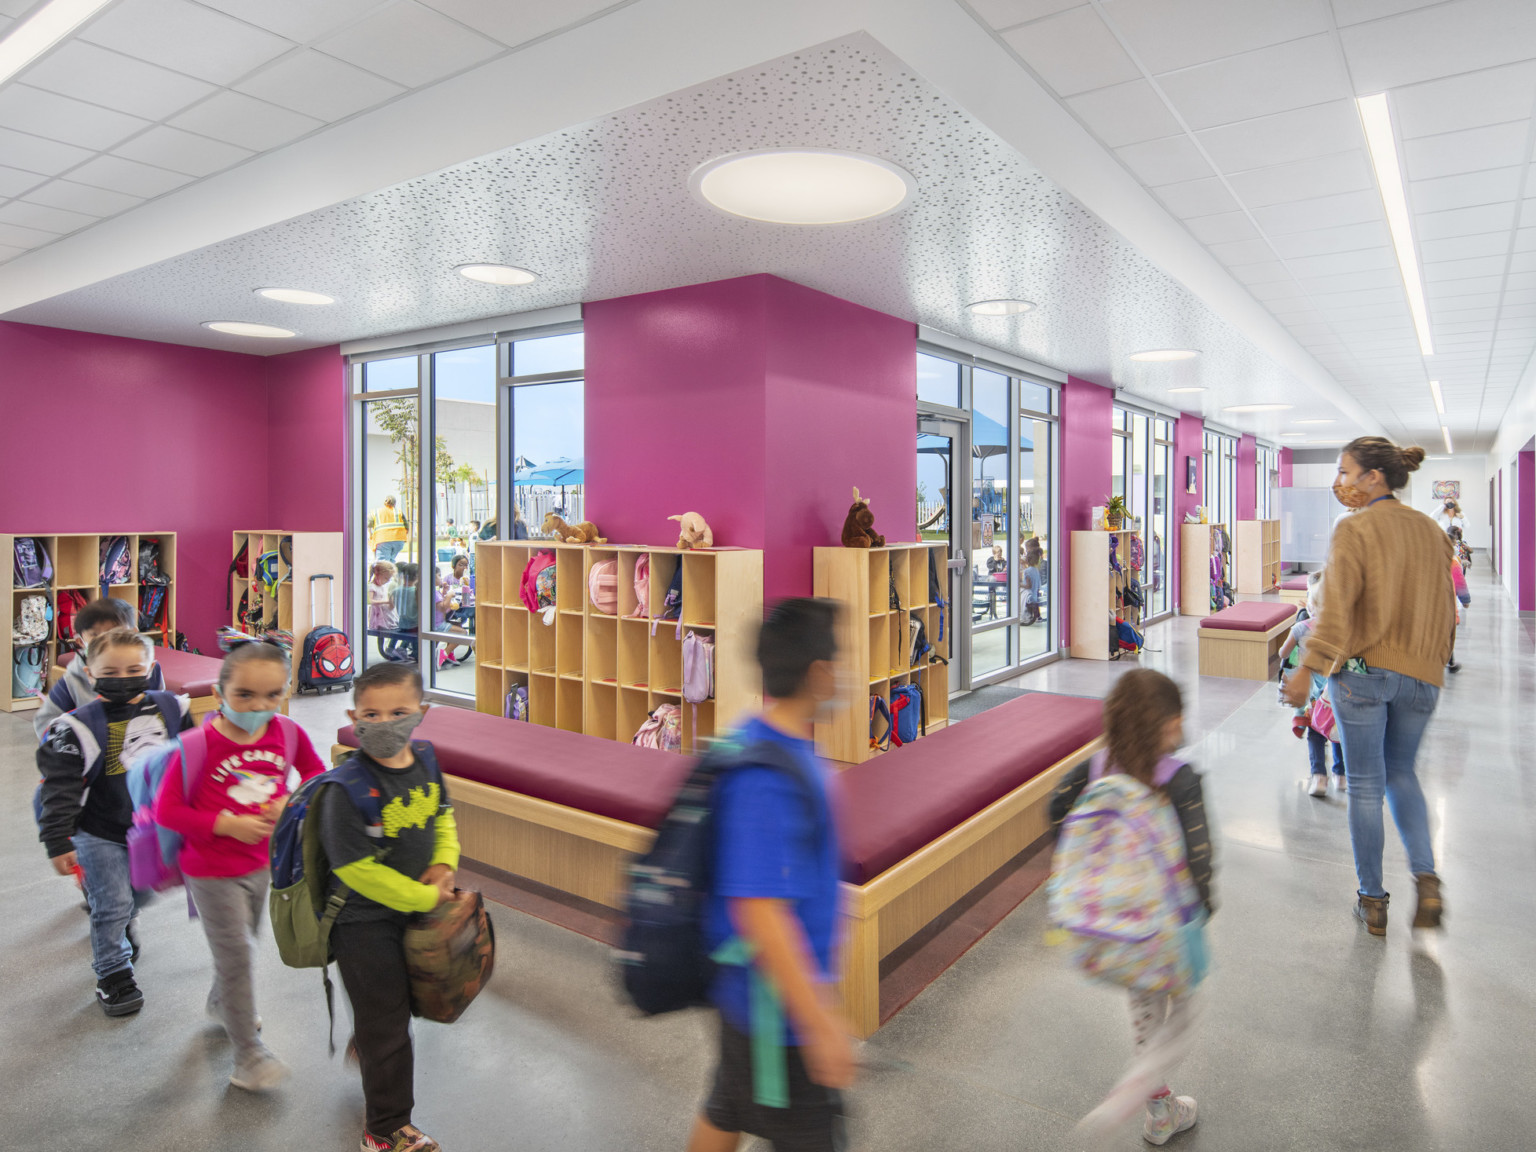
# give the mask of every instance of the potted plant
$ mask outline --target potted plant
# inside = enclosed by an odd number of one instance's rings
[[[1107,498],[1105,508],[1105,517],[1108,528],[1112,531],[1119,531],[1123,525],[1126,512],[1126,504],[1123,496],[1118,495]]]

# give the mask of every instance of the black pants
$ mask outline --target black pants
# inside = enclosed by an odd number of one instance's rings
[[[789,1102],[787,1109],[756,1104],[754,1094],[752,1039],[722,1019],[720,1025],[719,1062],[711,1092],[703,1108],[704,1117],[713,1127],[726,1132],[744,1132],[769,1141],[774,1152],[840,1152],[848,1146],[842,1093],[811,1082],[798,1047],[784,1048]]]
[[[403,936],[405,917],[334,925],[331,938],[333,953],[352,1008],[355,1040],[361,1069],[365,1100],[366,1129],[375,1136],[387,1137],[412,1120],[414,1071],[409,981],[404,957]]]

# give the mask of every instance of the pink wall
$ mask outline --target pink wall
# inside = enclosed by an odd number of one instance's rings
[[[1112,473],[1110,442],[1113,418],[1113,390],[1070,376],[1061,393],[1060,442],[1061,446],[1060,519],[1062,538],[1054,550],[1059,604],[1056,609],[1061,625],[1062,646],[1069,644],[1070,532],[1089,529],[1092,508],[1104,504],[1111,493]]]
[[[765,274],[586,304],[584,310],[586,341],[586,509],[609,539],[651,544],[673,544],[677,529],[666,516],[696,510],[709,521],[720,545],[764,549],[767,599],[812,591],[812,546],[836,544],[854,484],[871,500],[878,526],[893,540],[914,539],[910,506],[915,492],[915,327],[909,323]]]
[[[0,321],[0,359],[8,440],[0,457],[0,530],[8,533],[177,531],[178,626],[204,653],[215,651],[214,631],[227,620],[223,591],[233,530],[267,526],[337,530],[344,516],[342,446],[345,398],[336,348],[267,358]],[[27,427],[46,431],[48,440],[34,452],[21,450],[16,434]]]
[[[1279,454],[1280,487],[1287,488],[1293,486],[1293,469],[1292,450],[1288,448],[1281,448]]]
[[[1197,416],[1184,414],[1176,422],[1174,440],[1174,483],[1175,557],[1172,569],[1174,576],[1174,603],[1179,601],[1178,591],[1182,586],[1182,526],[1187,516],[1204,503],[1202,462],[1204,429],[1202,419]],[[1194,462],[1196,491],[1192,494],[1187,492],[1187,461],[1192,458]]]
[[[1235,515],[1238,520],[1251,520],[1257,517],[1257,439],[1251,435],[1243,435],[1239,441],[1237,458],[1236,501]]]
[[[1517,455],[1516,535],[1518,540],[1517,589],[1517,609],[1522,612],[1536,611],[1536,453],[1525,451]]]

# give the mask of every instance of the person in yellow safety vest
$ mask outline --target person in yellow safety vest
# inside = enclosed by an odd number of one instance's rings
[[[383,504],[370,520],[371,544],[378,559],[393,562],[403,548],[409,533],[408,521],[397,509],[395,495],[385,496]]]

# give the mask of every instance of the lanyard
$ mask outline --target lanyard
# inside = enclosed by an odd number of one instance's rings
[[[1368,503],[1367,508],[1378,502],[1385,500],[1395,500],[1395,496],[1388,494],[1375,498]]]
[[[783,1044],[784,1019],[781,1001],[776,990],[760,973],[753,961],[757,949],[738,936],[733,936],[718,948],[711,957],[718,964],[747,967],[749,973],[752,1058],[755,1103],[766,1107],[785,1108],[789,1106],[786,1053]]]

